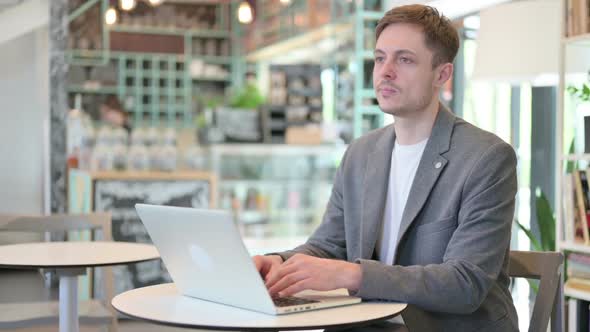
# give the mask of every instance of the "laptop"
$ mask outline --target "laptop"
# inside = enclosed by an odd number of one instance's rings
[[[285,314],[360,303],[361,298],[349,296],[343,291],[322,292],[304,291],[292,297],[278,298],[271,297],[245,246],[229,212],[220,210],[186,208],[140,204],[136,204],[136,209],[154,244],[158,249],[162,259],[171,277],[182,295],[273,315]]]

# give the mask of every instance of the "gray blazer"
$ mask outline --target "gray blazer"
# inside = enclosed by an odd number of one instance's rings
[[[395,132],[393,125],[375,130],[353,142],[347,149],[336,175],[331,195],[322,223],[304,245],[280,254],[284,260],[297,253],[360,263],[362,270],[362,282],[357,295],[365,299],[393,300],[411,304],[402,315],[410,330],[455,331],[518,331],[517,317],[509,289],[508,264],[510,239],[517,187],[516,170],[516,157],[513,149],[501,139],[462,120],[441,106],[418,168],[401,221],[394,265],[386,265],[376,260],[376,241],[381,231]]]

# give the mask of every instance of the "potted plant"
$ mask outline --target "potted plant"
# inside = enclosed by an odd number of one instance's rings
[[[242,142],[258,142],[262,140],[262,129],[259,108],[264,102],[264,99],[253,81],[249,80],[242,89],[238,91],[231,99],[229,106],[225,107],[219,107],[216,112],[217,118],[217,124],[225,136],[227,141]]]

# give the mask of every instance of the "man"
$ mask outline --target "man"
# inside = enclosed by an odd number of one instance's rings
[[[253,258],[271,293],[286,296],[305,289],[324,290],[346,288],[353,294],[362,298],[399,301],[411,305],[401,314],[409,329],[443,331],[517,331],[517,317],[509,289],[508,266],[510,234],[517,188],[514,151],[510,146],[494,135],[477,128],[450,113],[438,100],[439,90],[452,75],[454,58],[459,46],[458,35],[449,20],[427,5],[400,6],[386,13],[377,26],[373,82],[380,108],[395,118],[394,124],[371,132],[352,143],[345,154],[335,178],[332,194],[322,223],[305,244],[287,252]]]
[[[121,127],[129,132],[131,128],[128,122],[128,114],[124,110],[122,105],[118,98],[114,95],[108,95],[100,106],[99,110],[100,114],[100,119],[105,122],[117,127]]]

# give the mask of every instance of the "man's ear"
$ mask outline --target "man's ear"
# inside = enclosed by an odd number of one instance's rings
[[[440,87],[444,85],[452,76],[453,75],[454,67],[452,63],[446,63],[439,65],[435,70],[435,79],[434,84],[436,87]]]

